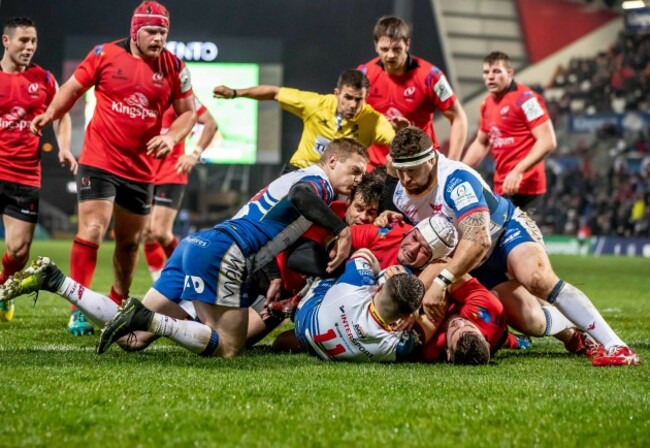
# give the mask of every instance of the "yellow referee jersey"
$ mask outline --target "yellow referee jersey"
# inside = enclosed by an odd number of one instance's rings
[[[384,116],[366,103],[354,119],[348,120],[344,119],[338,124],[336,115],[337,99],[333,94],[324,95],[290,88],[281,87],[276,99],[283,109],[301,118],[304,124],[304,128],[298,148],[290,160],[291,164],[300,169],[318,163],[327,143],[336,138],[346,137],[355,139],[367,147],[373,144],[388,145],[395,134],[393,128]]]

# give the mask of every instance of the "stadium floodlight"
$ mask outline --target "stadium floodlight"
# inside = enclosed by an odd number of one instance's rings
[[[643,8],[646,6],[644,1],[642,0],[627,0],[622,2],[622,8],[626,10],[630,9],[634,9]]]

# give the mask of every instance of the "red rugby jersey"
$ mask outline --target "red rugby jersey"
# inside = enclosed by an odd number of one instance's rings
[[[368,76],[370,87],[367,99],[367,103],[387,117],[402,116],[406,118],[416,126],[424,130],[432,139],[435,148],[440,149],[433,126],[433,115],[436,110],[444,111],[450,108],[456,101],[456,96],[442,71],[430,63],[418,57],[410,56],[407,62],[407,69],[403,75],[395,76],[388,75],[384,70],[383,65],[378,57],[357,68]],[[384,165],[389,148],[385,146],[374,145],[370,147],[371,165]]]
[[[371,223],[372,224],[366,224],[351,226],[352,240],[352,249],[357,250],[363,248],[367,248],[371,250],[379,262],[381,270],[394,265],[400,264],[397,258],[401,241],[407,233],[414,227],[404,223],[398,223],[391,227],[381,228]]]
[[[181,156],[185,155],[185,138],[175,146],[170,155],[163,159],[155,159],[156,168],[155,181],[155,185],[173,184],[186,185],[188,182],[188,174],[177,172],[176,164]],[[161,134],[166,134],[177,116],[172,104],[163,115]],[[197,117],[199,117],[208,111],[195,97],[195,105],[197,112]]]
[[[34,117],[44,112],[56,93],[57,85],[53,75],[39,66],[31,63],[23,73],[8,73],[0,71],[0,180],[7,181],[34,187],[41,187],[41,170],[39,146],[40,138],[30,132],[30,124]]]
[[[531,130],[550,119],[543,99],[529,88],[521,84],[513,82],[508,92],[499,99],[489,94],[482,103],[481,108],[480,130],[488,135],[490,148],[496,163],[494,178],[494,191],[498,194],[502,194],[502,186],[506,176],[525,156],[529,154],[535,142]],[[544,161],[542,160],[524,175],[518,193],[522,194],[542,194],[546,192],[546,181]]]
[[[488,342],[492,353],[499,349],[499,344],[504,340],[504,334],[507,330],[505,314],[503,306],[499,300],[477,280],[473,278],[459,287],[450,294],[452,302],[446,316],[458,315],[472,322],[477,326]],[[424,344],[422,352],[423,361],[429,362],[446,361],[442,357],[445,352],[446,344],[447,321],[445,321],[429,341]]]
[[[74,72],[74,77],[85,89],[94,86],[97,103],[94,114],[86,130],[85,138],[79,162],[106,171],[123,178],[139,182],[153,183],[155,179],[154,157],[146,155],[146,144],[152,138],[160,134],[163,113],[172,103],[175,98],[185,98],[193,94],[188,70],[180,59],[166,50],[153,60],[138,58],[130,53],[129,39],[96,46]]]

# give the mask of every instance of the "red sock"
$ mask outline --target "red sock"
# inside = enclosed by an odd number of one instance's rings
[[[169,259],[171,255],[177,246],[178,246],[179,242],[176,236],[174,236],[170,242],[167,245],[163,246],[164,251],[167,258],[168,259]]]
[[[122,302],[128,298],[128,293],[124,294],[117,293],[114,288],[114,286],[112,286],[109,294],[109,298],[113,301],[119,306],[123,303]]]
[[[21,271],[25,267],[26,262],[20,263],[16,262],[9,254],[8,252],[5,252],[2,258],[2,272],[0,272],[0,285],[4,284],[9,277],[17,272]]]
[[[156,241],[144,243],[144,251],[147,264],[150,271],[153,272],[161,270],[163,268],[165,261],[165,252],[162,246]]]
[[[508,332],[508,336],[506,341],[503,346],[503,348],[516,349],[518,348],[518,341],[516,337],[512,333]]]
[[[97,254],[99,247],[97,244],[75,237],[71,248],[70,265],[70,277],[86,287],[90,287],[93,279],[97,261]],[[73,304],[72,308],[73,312],[76,308]]]

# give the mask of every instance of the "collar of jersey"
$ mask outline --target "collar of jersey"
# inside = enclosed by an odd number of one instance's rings
[[[392,326],[385,321],[379,314],[377,311],[373,301],[371,300],[370,304],[369,305],[369,310],[370,314],[373,318],[380,326],[383,329],[387,331],[393,331]]]

